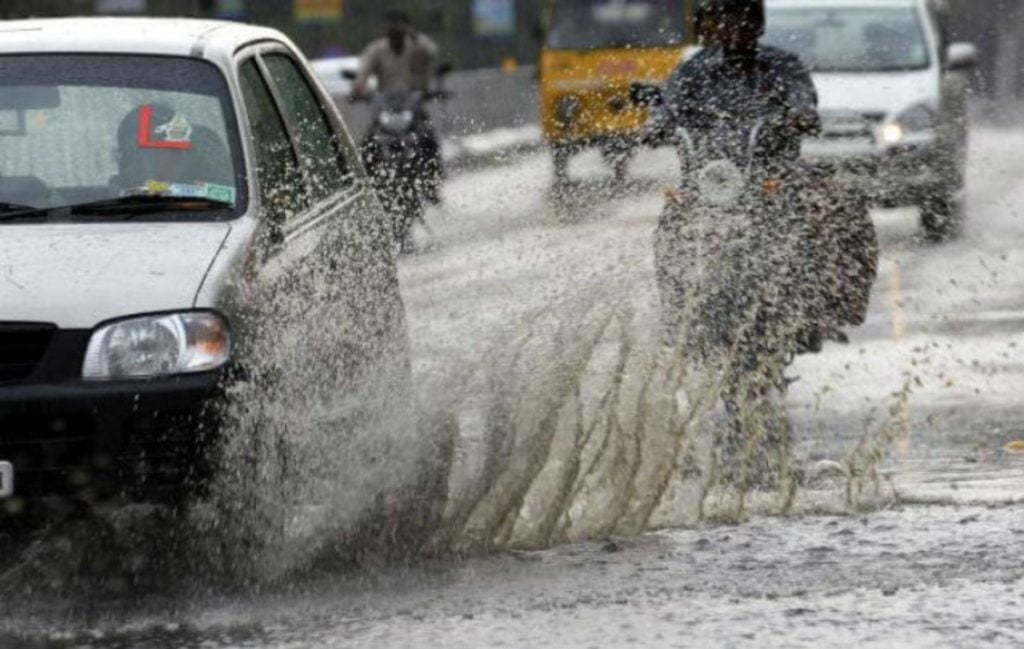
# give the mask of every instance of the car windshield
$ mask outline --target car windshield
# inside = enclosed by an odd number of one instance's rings
[[[142,56],[78,55],[9,56],[0,56],[0,214],[26,208],[59,208],[137,196],[169,197],[167,211],[148,209],[147,219],[207,219],[228,218],[245,208],[244,169],[228,88],[221,73],[211,64],[192,59]],[[189,210],[182,198],[199,199],[203,209]],[[210,202],[224,204],[224,210],[209,209]],[[88,220],[102,220],[94,214]]]
[[[547,46],[552,49],[589,49],[639,47],[667,47],[684,45],[686,35],[686,26],[682,0],[566,0],[555,4]]]
[[[902,71],[926,68],[930,63],[929,50],[921,27],[919,13],[913,7],[863,7],[851,6],[830,8],[768,8],[765,42],[798,55],[812,71],[827,72],[871,72]]]

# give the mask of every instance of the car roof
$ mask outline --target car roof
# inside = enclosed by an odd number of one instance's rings
[[[222,63],[228,62],[238,49],[250,43],[266,40],[280,41],[292,45],[286,36],[273,29],[231,22],[177,18],[103,18],[67,18],[9,21],[0,21],[0,54],[45,53],[89,53],[187,56],[212,60]]]

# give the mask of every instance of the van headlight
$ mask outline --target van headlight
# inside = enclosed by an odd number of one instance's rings
[[[710,162],[698,171],[696,175],[696,184],[702,198],[709,204],[720,207],[729,207],[735,204],[742,196],[745,185],[744,174],[737,165],[729,160],[723,159]]]
[[[91,380],[142,379],[211,371],[223,367],[230,358],[230,332],[226,320],[220,315],[210,312],[188,312],[127,319],[102,326],[93,333],[89,343],[83,367],[83,379]]]
[[[934,130],[937,124],[937,114],[932,108],[924,104],[918,104],[906,110],[893,120],[883,126],[881,132],[881,138],[885,144],[898,144],[911,134],[918,134]]]

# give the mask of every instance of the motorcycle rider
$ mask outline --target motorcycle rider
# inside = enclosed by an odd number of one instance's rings
[[[766,24],[764,0],[698,0],[695,13],[696,25],[702,47],[684,59],[661,92],[661,101],[652,111],[645,138],[651,143],[669,142],[678,127],[699,132],[725,122],[764,122],[762,152],[771,164],[786,168],[798,168],[803,137],[819,133],[822,124],[817,110],[817,94],[811,75],[796,55],[760,43]],[[799,336],[802,351],[819,351],[824,338],[846,339],[839,326],[863,323],[877,262],[877,242],[866,209],[834,191],[829,201],[820,199],[830,193],[829,180],[814,170],[804,168],[805,205],[809,211],[826,215],[845,212],[839,219],[822,218],[816,255],[820,259],[815,290],[820,290],[828,324],[810,326]]]
[[[430,81],[438,65],[439,49],[433,40],[414,29],[407,13],[398,10],[386,13],[386,36],[369,43],[362,55],[358,75],[353,84],[353,96],[365,96],[371,76],[376,78],[379,91],[383,93],[395,91],[429,91]]]
[[[370,79],[376,78],[378,92],[385,95],[390,93],[429,92],[431,80],[438,70],[439,48],[432,39],[414,29],[410,17],[405,12],[394,10],[386,13],[386,32],[383,37],[370,43],[363,52],[358,73],[352,87],[352,99],[366,98]],[[425,184],[426,197],[429,202],[436,204],[440,201],[439,192],[443,171],[440,147],[437,136],[425,111],[421,115],[423,127],[422,153],[428,162],[431,181]]]
[[[799,156],[801,138],[820,129],[820,119],[817,112],[817,94],[809,72],[796,56],[779,49],[758,43],[765,30],[765,10],[763,0],[698,0],[694,18],[702,47],[685,59],[671,76],[662,93],[662,105],[652,114],[649,137],[665,140],[678,126],[699,129],[714,121],[753,119],[766,119],[777,148],[776,154],[792,160]]]

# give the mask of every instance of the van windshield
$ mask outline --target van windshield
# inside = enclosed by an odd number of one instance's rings
[[[682,0],[563,0],[555,3],[547,44],[550,49],[573,50],[641,47],[672,47],[686,44],[686,24]]]
[[[929,49],[921,26],[918,11],[912,7],[883,7],[773,8],[769,5],[767,16],[767,29],[764,42],[798,55],[809,69],[820,72],[871,72],[904,71],[927,68],[930,63]]]
[[[246,203],[243,159],[227,86],[222,74],[212,65],[195,59],[117,55],[0,55],[0,223],[6,222],[3,215],[28,214],[32,208],[61,208],[122,201],[126,204],[147,202],[146,220],[229,218],[242,212]],[[116,209],[100,210],[80,218],[91,221],[119,217]],[[45,218],[43,213],[31,213],[32,218]]]

